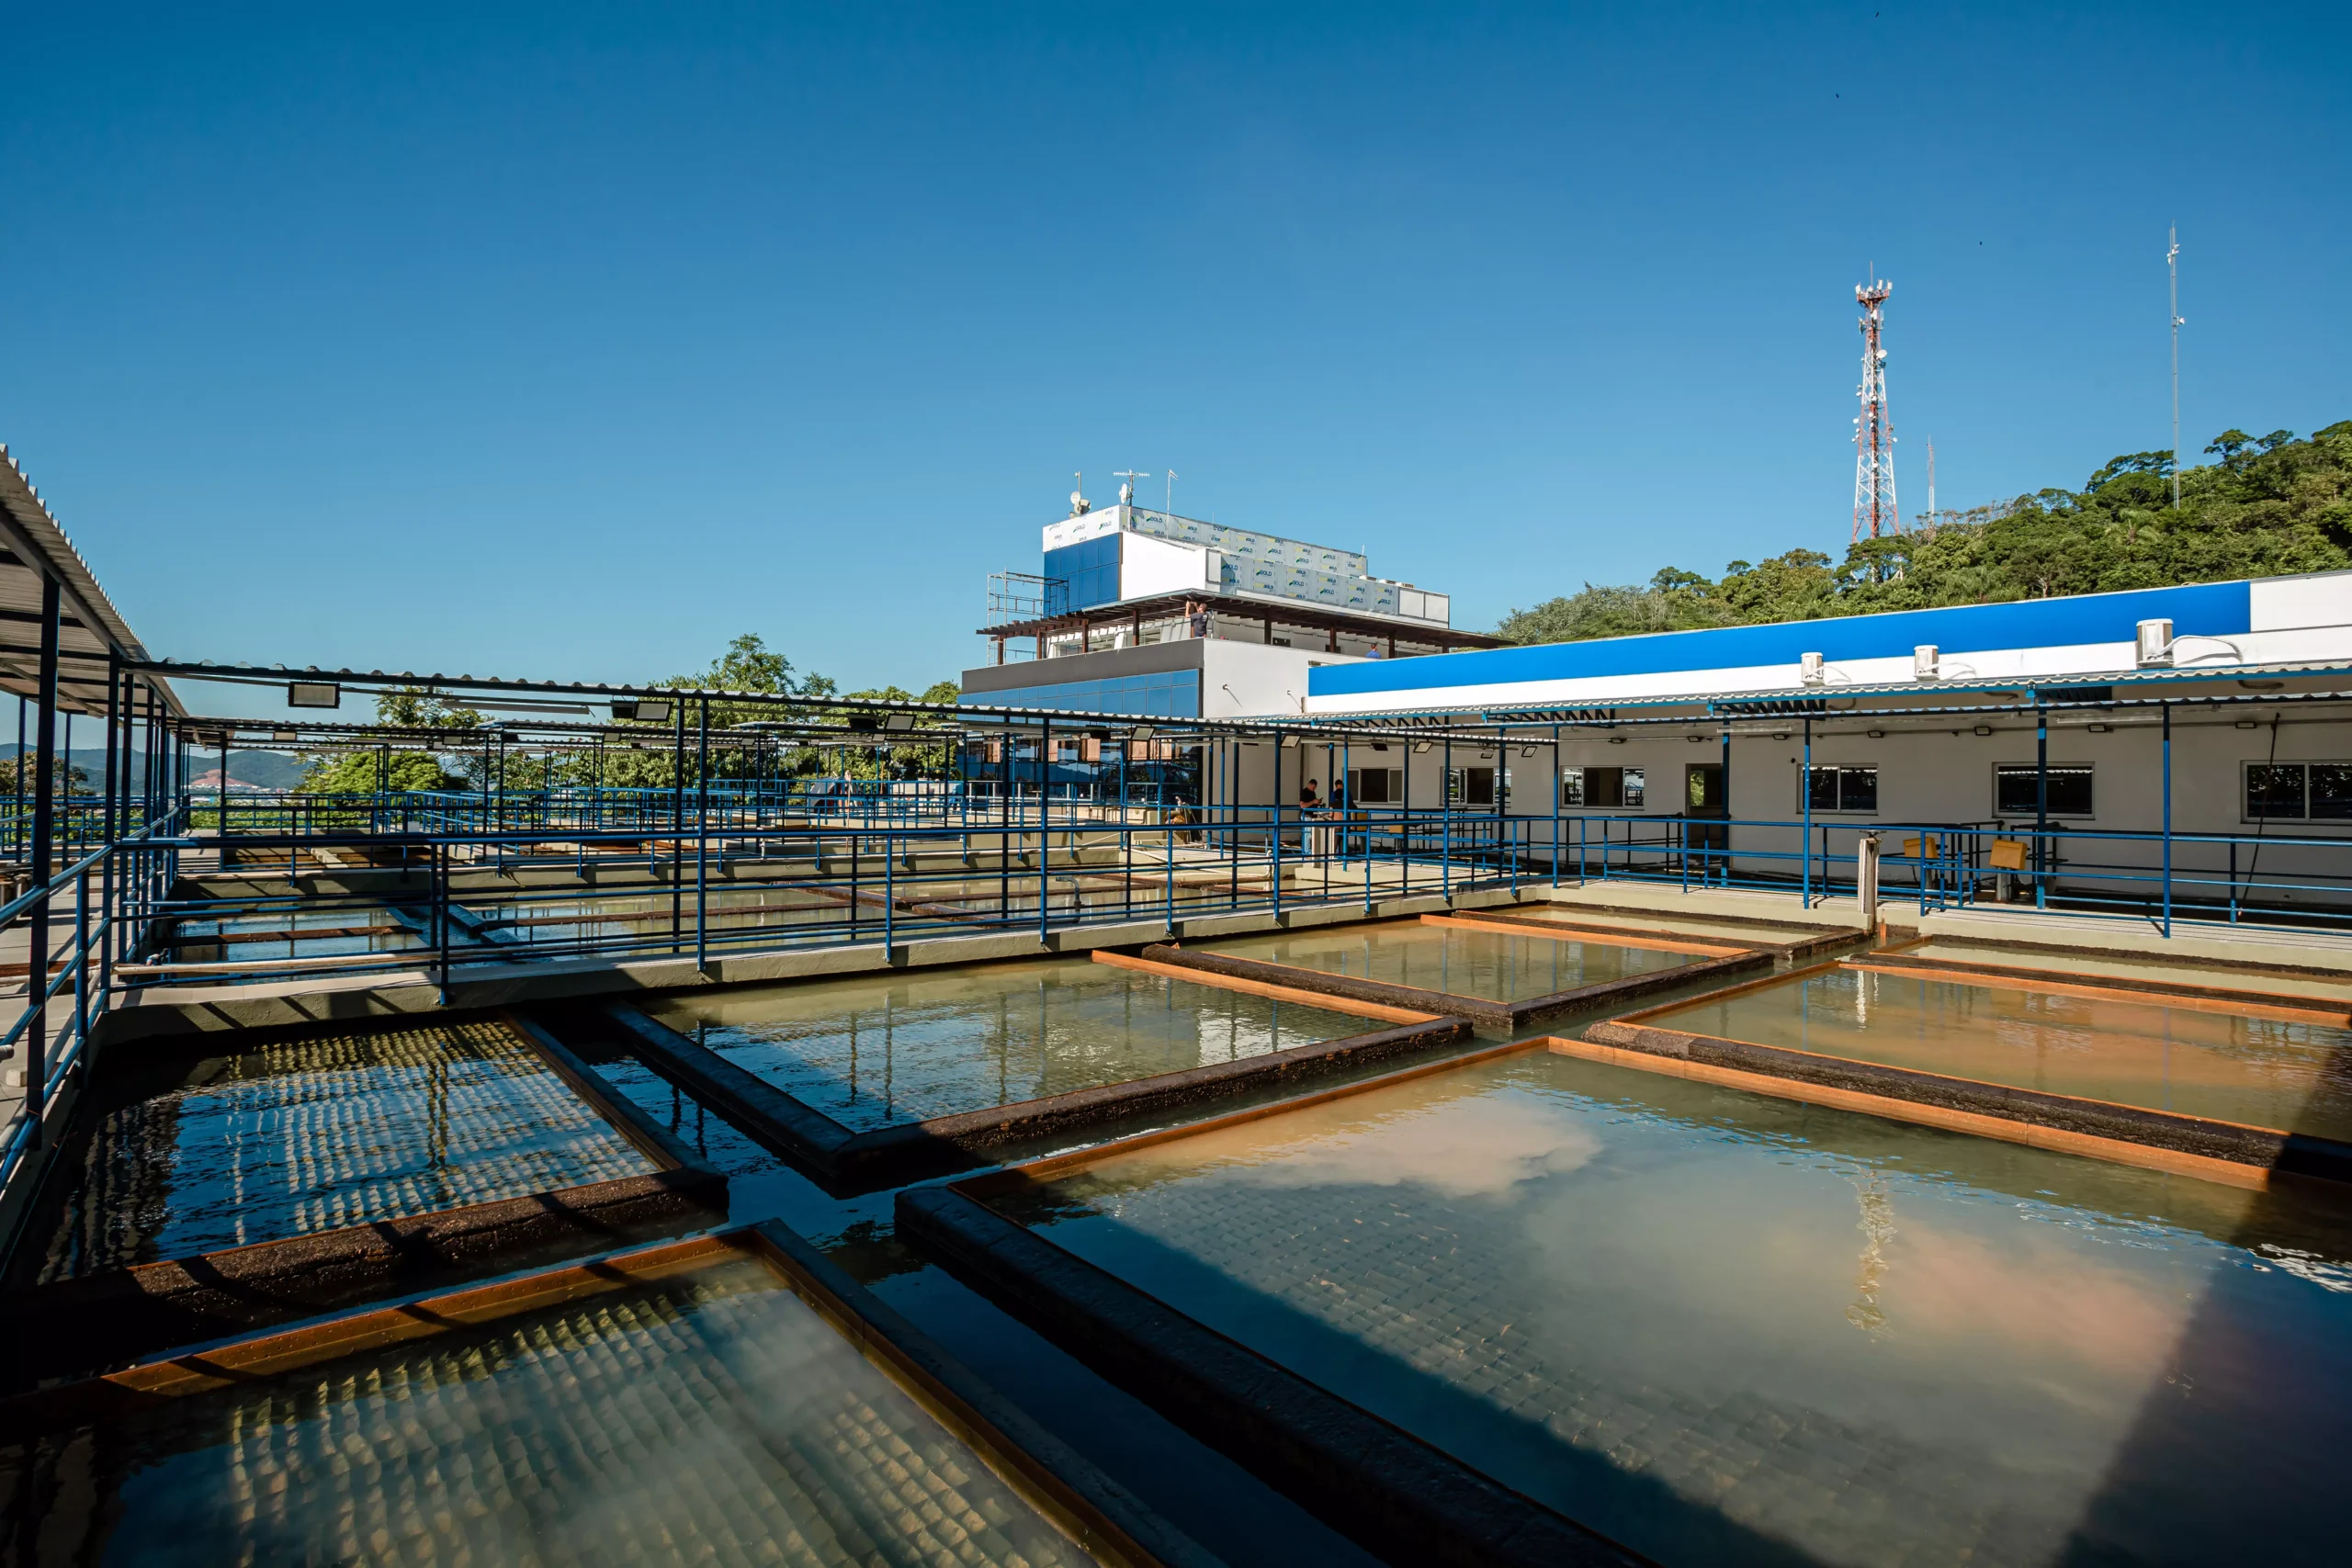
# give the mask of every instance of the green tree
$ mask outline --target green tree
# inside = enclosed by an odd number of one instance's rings
[[[1826,555],[1800,547],[1757,564],[1733,561],[1719,582],[1674,567],[1657,572],[1648,588],[1593,588],[1507,615],[1498,632],[1517,641],[1555,641],[1712,625],[1740,625],[2352,568],[2352,420],[2300,439],[2284,429],[2258,438],[2227,429],[2204,449],[2222,460],[2180,473],[2180,509],[2173,509],[2170,452],[2121,454],[2096,470],[2078,492],[2058,488],[1929,520],[1911,534],[1855,542],[1834,570]]]
[[[0,794],[14,795],[20,786],[29,801],[40,774],[37,757],[28,751],[0,760]],[[84,795],[96,793],[87,770],[73,764],[61,753],[51,758],[52,788],[61,795]]]

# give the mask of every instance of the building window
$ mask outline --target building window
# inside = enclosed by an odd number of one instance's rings
[[[1381,806],[1401,804],[1403,799],[1403,773],[1401,769],[1361,768],[1348,771],[1348,801],[1352,806]]]
[[[1811,770],[1808,787],[1810,807],[1815,811],[1874,812],[1878,809],[1878,769],[1874,767],[1817,766]]]
[[[1645,804],[1645,782],[1643,768],[1602,767],[1570,767],[1562,769],[1562,806],[1607,809],[1641,808]]]
[[[2086,764],[2052,764],[2047,768],[2046,815],[2052,818],[2091,818],[2094,814],[2093,768]],[[2005,818],[2031,818],[2037,816],[2037,767],[2030,763],[1996,765],[1996,815]]]
[[[1453,771],[1450,794],[1455,803],[1469,806],[1491,807],[1496,804],[1496,770],[1491,767],[1467,767]]]
[[[2248,763],[2245,765],[2244,815],[2246,819],[2352,820],[2352,762],[2292,763]]]

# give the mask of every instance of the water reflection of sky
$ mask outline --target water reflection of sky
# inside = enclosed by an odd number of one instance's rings
[[[1200,945],[1202,951],[1363,977],[1387,983],[1498,1000],[1521,1000],[1700,962],[1709,955],[1620,945],[1603,941],[1568,941],[1408,921],[1337,930],[1227,940]]]
[[[1841,968],[1672,1010],[1648,1021],[1690,1032],[2342,1139],[2352,1139],[2352,1031],[2318,1021],[2267,1018],[2115,998],[2075,997]]]
[[[684,998],[655,1003],[659,1018],[845,1125],[858,1130],[999,1105],[1267,1054],[1388,1026],[1353,1015],[1077,960],[748,989],[712,998]]]
[[[2320,1474],[2352,1391],[2352,1216],[2331,1200],[2281,1212],[2277,1199],[1543,1055],[1518,1057],[1142,1150],[1055,1183],[1029,1212],[1057,1241],[1625,1543],[1674,1562],[1705,1551],[1683,1506],[1831,1562],[2052,1562],[2103,1497],[2128,1492],[2142,1542],[2203,1540],[2235,1517],[2277,1548],[2334,1532]],[[2155,1450],[2136,1437],[2166,1400],[2194,1414]]]

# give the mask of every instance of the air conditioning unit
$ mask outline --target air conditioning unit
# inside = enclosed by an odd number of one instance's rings
[[[1826,682],[1826,657],[1820,652],[1806,652],[1800,655],[1801,682],[1807,686],[1817,686]]]
[[[2174,624],[2170,619],[2147,619],[2136,623],[2135,661],[2138,667],[2168,666],[2173,662]]]
[[[1914,678],[1919,680],[1933,680],[1938,678],[1939,663],[1939,649],[1933,645],[1918,645],[1914,649]]]

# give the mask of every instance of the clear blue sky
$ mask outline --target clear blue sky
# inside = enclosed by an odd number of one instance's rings
[[[1451,591],[1464,626],[1576,586],[1846,540],[1859,343],[1851,291],[1870,263],[1892,281],[1890,384],[1905,510],[1921,509],[1929,435],[1945,506],[2081,480],[2108,456],[2168,442],[2164,231],[2182,225],[2184,442],[2352,418],[2352,30],[2346,7],[1555,6],[598,6],[10,7],[0,429],[137,628],[168,655],[607,680],[699,667],[744,629],[848,685],[922,685],[980,660],[984,574],[1033,564],[1078,468],[1102,500],[1114,468],[1177,469],[1179,511],[1369,550],[1374,570]]]

